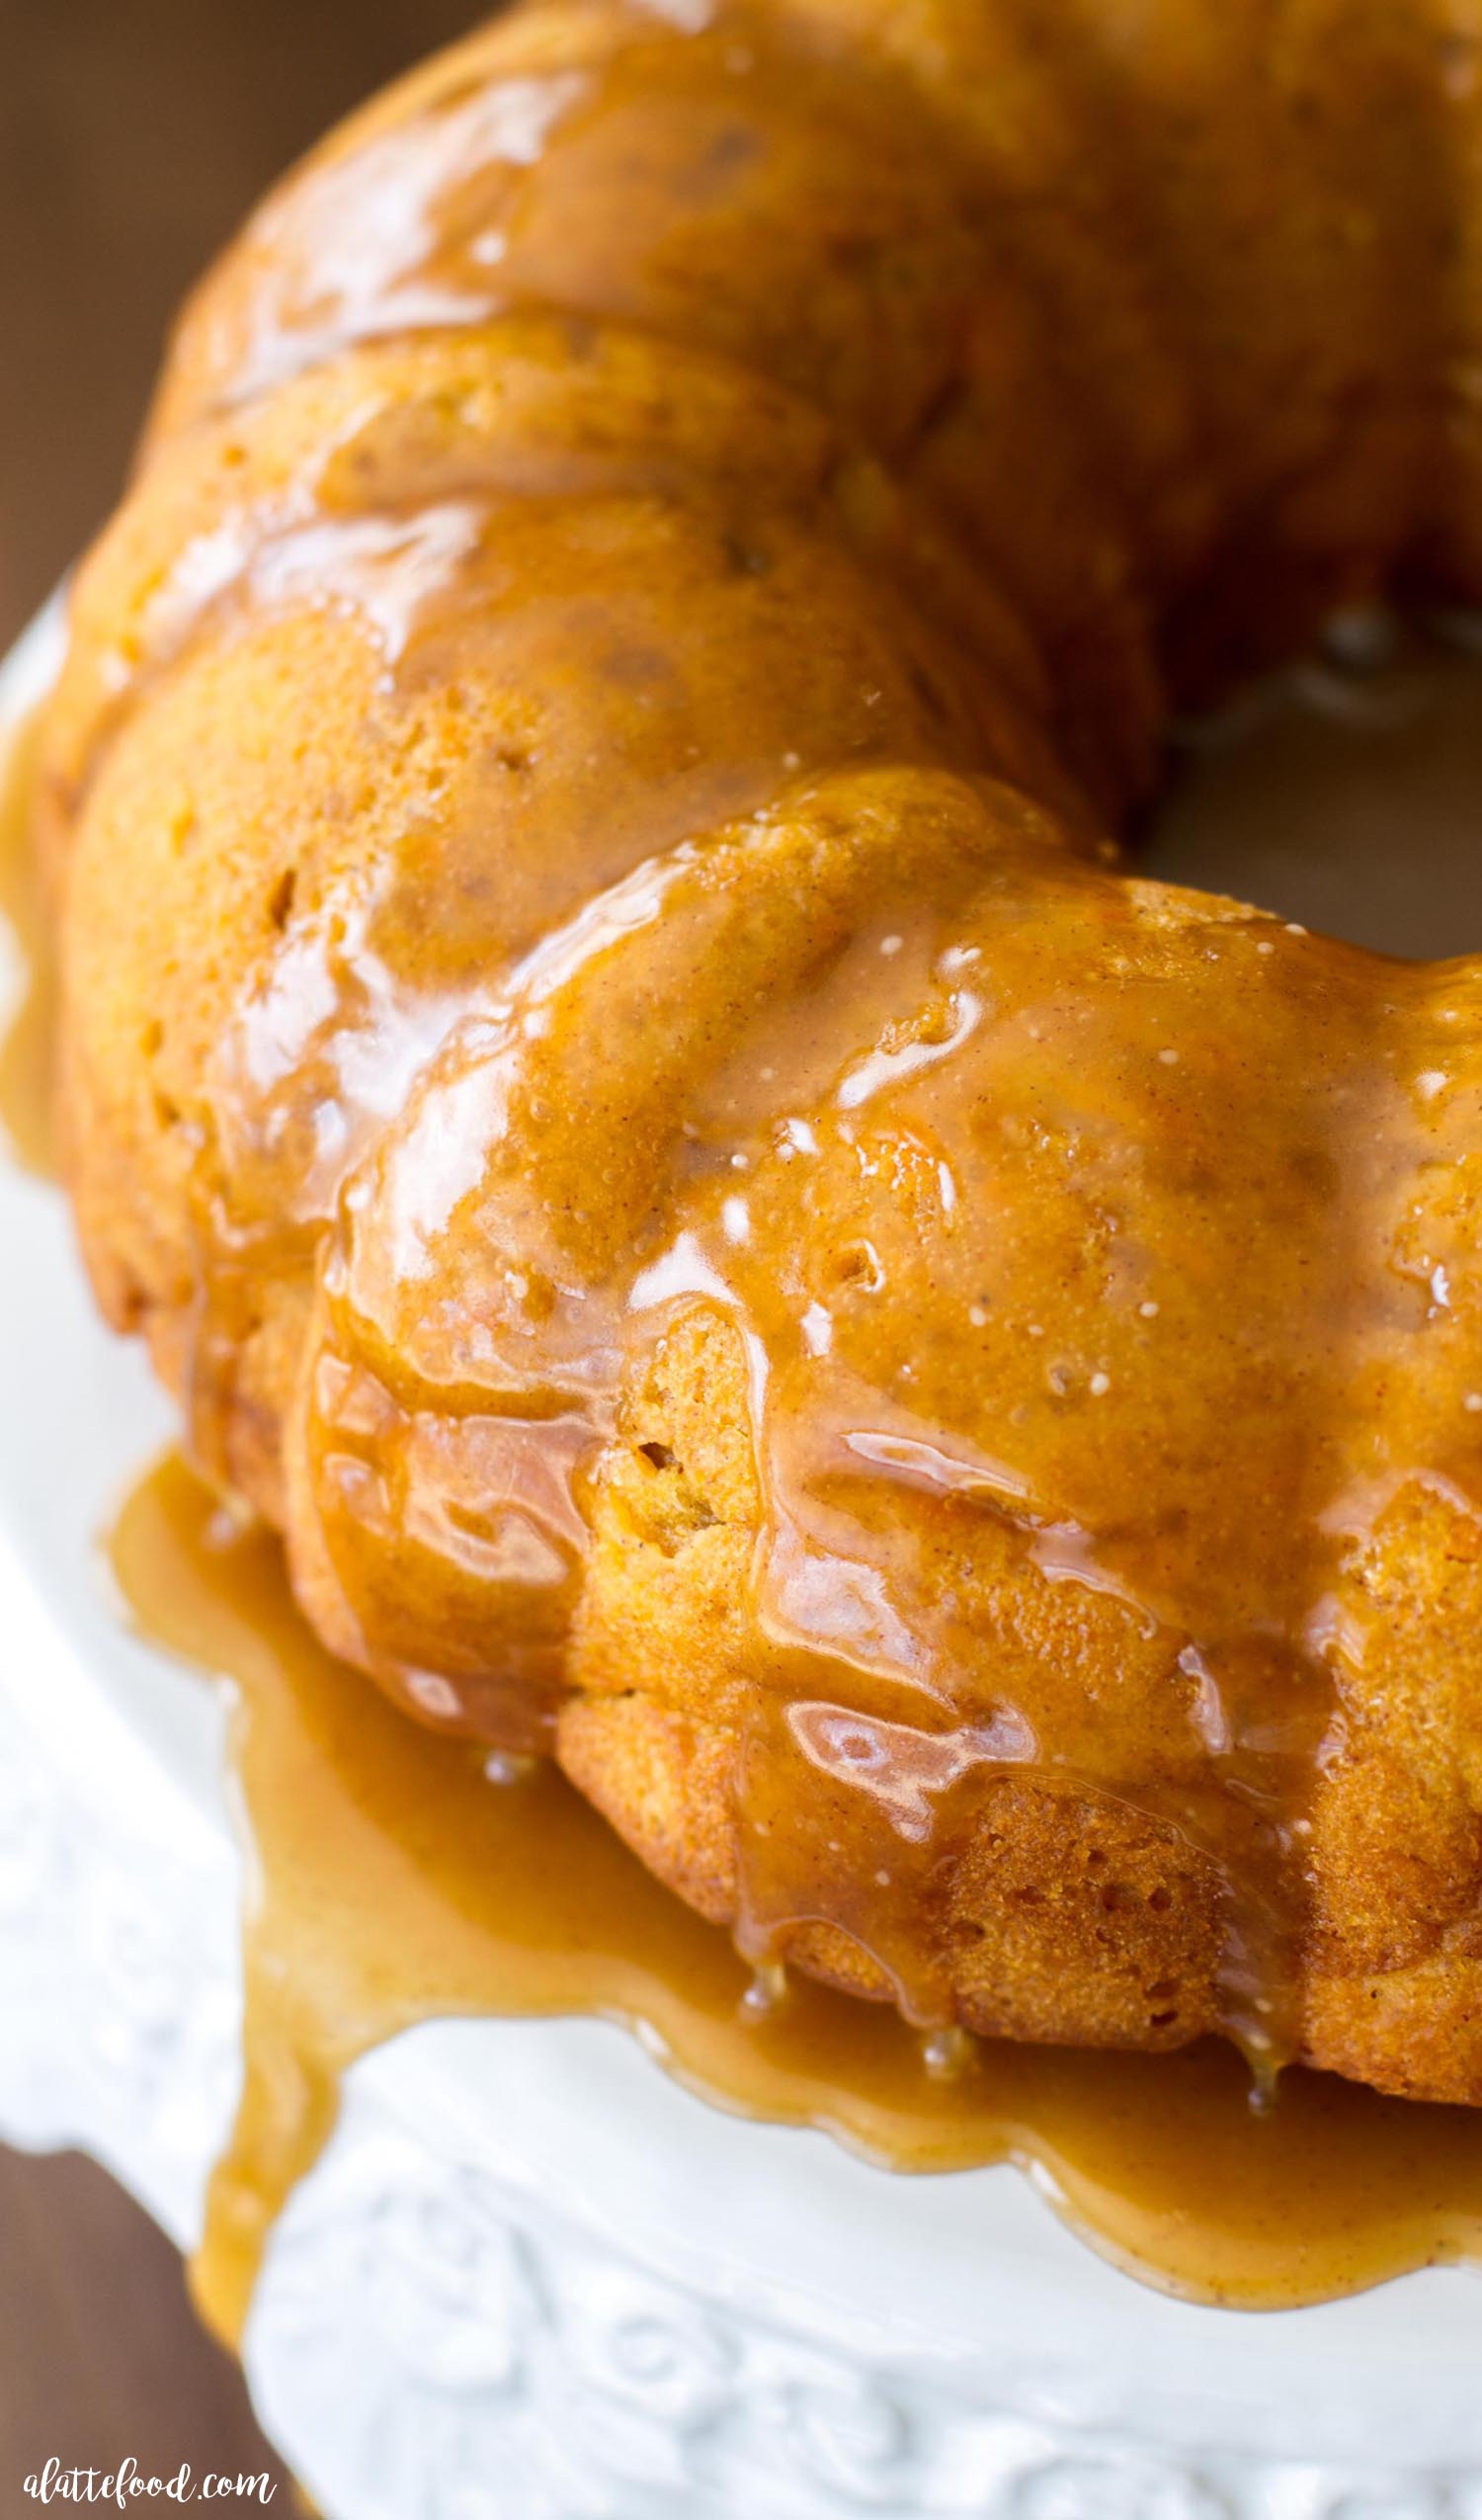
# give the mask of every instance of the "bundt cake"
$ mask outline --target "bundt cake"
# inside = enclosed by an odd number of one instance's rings
[[[1118,865],[1171,711],[1306,635],[1337,603],[1482,598],[1482,0],[530,0],[365,111],[274,194],[186,309],[129,495],[78,576],[40,806],[63,954],[61,1124],[82,1243],[109,1318],[145,1334],[209,1474],[283,1530],[297,1597],[320,1636],[427,1722],[556,1759],[658,1875],[763,1963],[788,1962],[932,2024],[1025,2039],[1165,2047],[1221,2029],[1267,2072],[1298,2056],[1395,2092],[1482,2103],[1482,963],[1395,964]]]

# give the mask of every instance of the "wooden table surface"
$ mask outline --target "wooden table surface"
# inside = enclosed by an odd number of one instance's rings
[[[114,502],[172,311],[184,291],[270,180],[347,109],[397,69],[476,23],[493,4],[478,0],[0,0],[0,637],[10,637]]]
[[[115,499],[172,309],[187,284],[272,176],[349,105],[400,66],[477,20],[478,0],[0,0],[0,646],[7,645]],[[0,2150],[0,2520],[41,2508],[24,2495],[24,2478],[54,2455],[63,2465],[114,2470],[130,2455],[144,2474],[271,2472],[279,2511],[291,2507],[284,2478],[255,2431],[237,2372],[194,2323],[174,2251],[99,2169],[72,2156],[38,2162]]]
[[[25,2498],[25,2478],[42,2474],[47,2461],[113,2475],[130,2457],[143,2477],[175,2478],[186,2462],[196,2478],[267,2475],[278,2490],[271,2505],[287,2516],[295,2507],[285,2473],[256,2430],[238,2369],[197,2323],[186,2297],[181,2262],[170,2244],[99,2166],[74,2154],[37,2160],[0,2149],[0,2512],[6,2520],[41,2506]],[[240,2496],[221,2504],[225,2511],[252,2507]]]

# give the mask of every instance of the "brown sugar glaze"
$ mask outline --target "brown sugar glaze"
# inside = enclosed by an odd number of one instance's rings
[[[926,2070],[922,2043],[898,2017],[791,1974],[780,1999],[758,2007],[752,1977],[725,1938],[663,1890],[549,1765],[494,1783],[477,1748],[411,1724],[317,1645],[288,1595],[276,1540],[232,1522],[182,1465],[167,1461],[128,1499],[114,1535],[113,1563],[139,1628],[165,1646],[235,1683],[234,1757],[254,1852],[248,1927],[246,2084],[237,2133],[214,2180],[197,2289],[216,2326],[237,2332],[274,2215],[332,2128],[339,2076],[354,2058],[419,2020],[453,2014],[596,2013],[645,2027],[676,2075],[723,2104],[764,2117],[823,2126],[870,2157],[905,2169],[938,2170],[1009,2157],[1034,2164],[1053,2203],[1102,2250],[1146,2278],[1204,2301],[1278,2307],[1345,2294],[1419,2264],[1475,2255],[1482,2246],[1482,2123],[1472,2112],[1384,2099],[1335,2077],[1288,2069],[1270,2111],[1251,2110],[1249,2076],[1235,2053],[1212,2041],[1161,2058],[976,2041],[946,2075]],[[1315,810],[1355,746],[1335,748],[1306,720],[1307,764],[1285,762],[1286,807],[1249,783],[1251,747],[1175,814],[1174,871],[1184,872],[1229,797],[1269,836],[1310,839]],[[41,1067],[8,1060],[3,1118],[17,1143],[36,1144]],[[6,786],[5,898],[19,892],[25,749],[16,748]],[[1389,775],[1402,796],[1425,797],[1425,721]],[[1476,725],[1470,686],[1455,692],[1443,731]],[[36,927],[23,930],[38,993],[47,981]],[[1384,789],[1359,748],[1365,799]]]
[[[379,876],[354,866],[281,905],[282,948],[201,1061],[189,1123],[195,1286],[156,1343],[187,1403],[196,1459],[233,1485],[265,1413],[243,1391],[243,1364],[285,1303],[303,1359],[281,1440],[296,1582],[323,1635],[423,1718],[517,1750],[553,1746],[604,1628],[582,1586],[623,1530],[664,1548],[666,1502],[614,1480],[694,1466],[628,1437],[646,1379],[697,1329],[716,1374],[741,1364],[754,1526],[737,1639],[706,1610],[701,1644],[742,1699],[732,1775],[735,1886],[718,1893],[754,1962],[800,1949],[927,2026],[954,2019],[986,1806],[1032,1773],[1034,1829],[1121,1805],[1174,1871],[1123,1901],[1191,1915],[1185,1968],[1153,1972],[1097,2035],[1166,2044],[1218,2025],[1266,2071],[1303,2049],[1298,1955],[1313,1931],[1303,1843],[1323,1781],[1346,1764],[1335,1665],[1360,1659],[1368,1603],[1346,1569],[1413,1472],[1461,1514],[1479,1432],[1456,1402],[1441,1284],[1466,1281],[1468,1217],[1425,1206],[1467,1147],[1471,1099],[1433,1097],[1482,1024],[1475,970],[1391,966],[1376,1007],[1373,959],[1226,900],[1131,887],[1098,864],[1092,826],[976,771],[927,632],[914,678],[903,613],[887,652],[863,612],[841,698],[776,684],[777,641],[716,640],[730,751],[684,740],[701,670],[692,611],[649,621],[600,625],[603,687],[626,694],[681,620],[687,675],[640,744],[557,748],[521,867],[468,877],[469,920],[427,932],[415,821]],[[566,592],[547,520],[523,586],[524,512],[485,498],[424,508],[417,533],[362,530],[389,496],[386,450],[343,449],[282,534],[261,517],[209,598],[249,649],[257,613],[306,572],[341,644],[370,638],[384,708],[411,717],[452,670],[497,687],[509,622],[553,616],[582,655],[593,561],[583,543]],[[789,604],[786,522],[762,568],[736,562],[723,607]],[[999,766],[1041,795],[1061,785],[1021,724],[1006,728]],[[197,584],[164,597],[161,671],[200,610]],[[899,771],[881,748],[935,752],[944,766]],[[808,740],[859,766],[809,776]],[[684,1540],[725,1519],[701,1494]],[[591,754],[604,763],[600,799],[578,793]],[[733,658],[769,660],[754,693]],[[573,477],[546,453],[552,496]]]
[[[1482,2254],[1482,2120],[1472,2110],[1386,2099],[1337,2077],[1289,2068],[1270,2110],[1251,2108],[1249,2075],[1235,2050],[1213,2040],[1158,2058],[979,2041],[935,2073],[900,2016],[794,1975],[767,2002],[727,1939],[662,1888],[547,1762],[496,1783],[475,1748],[409,1724],[318,1646],[288,1594],[278,1544],[260,1528],[243,1533],[177,1460],[168,1460],[132,1493],[114,1533],[113,1566],[146,1635],[237,1684],[232,1754],[253,1847],[247,1930],[246,2083],[235,2135],[214,2178],[195,2279],[198,2301],[221,2332],[238,2334],[273,2218],[332,2129],[340,2074],[356,2057],[419,2020],[455,2015],[594,2014],[643,2028],[671,2073],[742,2114],[823,2128],[871,2159],[904,2171],[943,2171],[1009,2158],[1033,2167],[1053,2204],[1097,2248],[1144,2278],[1201,2302],[1283,2308],[1355,2291],[1413,2267]]]
[[[1197,687],[1189,630],[1232,673],[1252,629],[1281,644],[1345,592],[1479,596],[1472,44],[1438,47],[1431,9],[1234,12],[1135,2],[1099,66],[1052,12],[742,0],[676,16],[600,1],[517,12],[369,114],[273,199],[186,315],[133,492],[78,580],[43,806],[63,889],[67,1172],[91,1268],[114,1319],[146,1332],[206,1470],[286,1531],[294,1590],[322,1641],[436,1728],[557,1759],[655,1871],[744,1947],[892,2002],[915,2028],[1167,2049],[1222,2029],[1268,2079],[1295,2055],[1393,2089],[1482,2101],[1481,1386],[1482,965],[1386,963],[1242,906],[1114,873],[1112,841],[1152,772],[1165,711]]]
[[[1095,66],[1076,15],[955,0],[730,0],[678,14],[618,0],[535,0],[370,108],[270,200],[186,310],[130,495],[78,574],[42,799],[63,901],[67,1184],[110,1317],[147,1335],[203,1468],[285,1531],[295,1593],[323,1642],[433,1723],[557,1760],[657,1873],[746,1947],[896,2003],[917,2027],[1157,2049],[1222,2028],[1267,2075],[1294,2055],[1399,2091],[1482,2102],[1481,1400],[1482,970],[1394,966],[1243,907],[1117,873],[1113,841],[1155,767],[1166,710],[1348,593],[1482,598],[1472,43],[1441,44],[1431,7],[1110,5]]]
[[[515,11],[356,121],[270,201],[186,312],[130,497],[78,577],[45,799],[64,886],[68,1185],[111,1317],[143,1331],[187,1413],[195,1459],[286,1530],[295,1591],[323,1641],[430,1721],[515,1750],[542,1743],[658,1873],[745,1945],[896,2002],[917,2026],[1157,2048],[1220,2027],[1268,2073],[1294,2054],[1392,2088],[1482,2101],[1482,1767],[1473,1713],[1482,1634],[1478,966],[1400,968],[1241,907],[1114,873],[1112,844],[1203,661],[1231,672],[1347,593],[1481,596],[1473,41],[1429,8],[1110,6],[1101,48],[1056,11],[858,0],[728,0],[691,12],[587,0]]]

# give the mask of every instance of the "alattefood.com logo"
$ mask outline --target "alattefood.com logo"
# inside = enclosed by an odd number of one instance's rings
[[[185,2504],[196,2502],[270,2504],[278,2488],[268,2475],[196,2475],[187,2462],[169,2478],[143,2474],[133,2459],[125,2459],[116,2471],[65,2466],[54,2457],[38,2473],[25,2478],[25,2495],[40,2503],[98,2503],[125,2511],[145,2501]]]

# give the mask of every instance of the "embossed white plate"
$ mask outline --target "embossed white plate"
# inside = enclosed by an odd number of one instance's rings
[[[246,2362],[262,2420],[332,2520],[1482,2520],[1482,2275],[1436,2271],[1328,2308],[1262,2317],[1190,2308],[1141,2288],[1093,2257],[1011,2169],[912,2180],[866,2168],[821,2137],[743,2123],[687,2096],[627,2035],[580,2022],[455,2024],[418,2031],[355,2070],[337,2140],[280,2226],[250,2329]],[[111,1598],[96,1540],[126,1480],[169,1426],[141,1359],[96,1323],[57,1194],[0,1161],[0,2133],[38,2148],[78,2142],[110,2164],[183,2243],[197,2228],[204,2176],[227,2120],[235,2072],[237,1870],[221,1787],[219,1711],[200,1683],[127,1636]],[[0,715],[45,684],[59,636],[48,614],[0,675]]]

